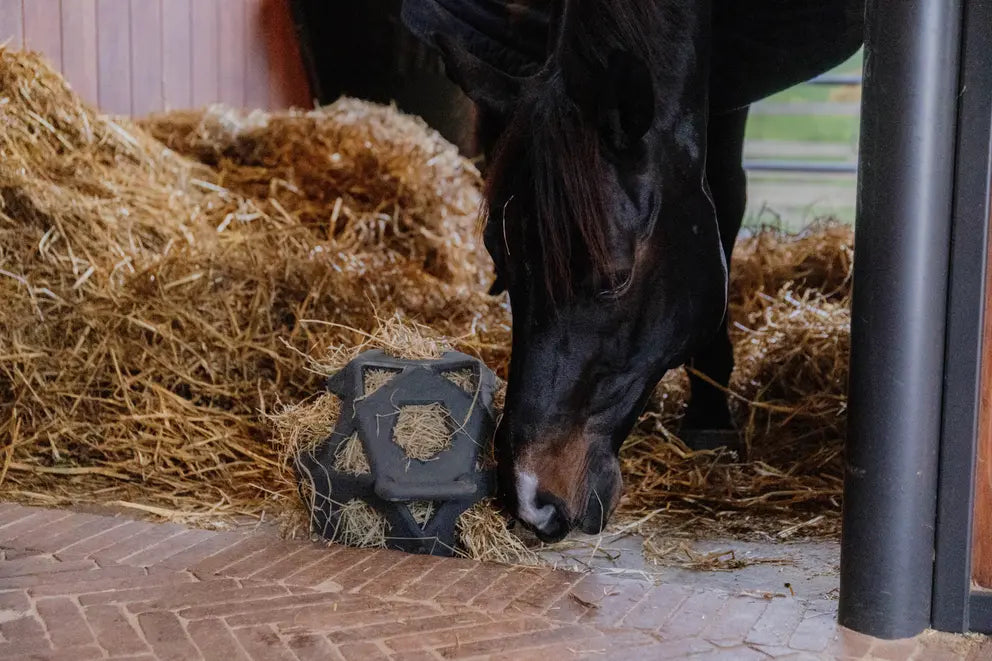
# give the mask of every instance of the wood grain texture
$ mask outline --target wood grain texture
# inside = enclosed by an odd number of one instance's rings
[[[140,116],[164,109],[163,75],[163,54],[162,3],[158,0],[131,0],[130,15],[132,91],[131,113]]]
[[[979,585],[986,588],[992,588],[992,268],[988,276],[986,295],[986,309],[984,321],[984,338],[983,363],[981,369],[981,404],[980,413],[973,532],[973,579]]]
[[[62,15],[61,20],[64,27],[62,34],[62,72],[74,90],[87,102],[94,104],[99,103],[98,80],[98,58],[96,4],[95,0],[66,0],[61,7]]]
[[[100,108],[105,112],[113,114],[131,114],[131,52],[130,29],[130,0],[97,0],[98,62],[98,92]]]
[[[23,9],[22,0],[0,0],[0,43],[7,42],[9,47],[16,48],[22,47],[23,43]]]
[[[245,29],[246,33],[245,42],[246,46],[245,57],[245,106],[252,108],[270,108],[269,79],[269,63],[267,53],[266,27],[264,21],[263,0],[245,0]]]
[[[191,6],[192,12],[192,106],[199,107],[218,102],[220,95],[220,71],[219,67],[220,55],[220,41],[218,37],[219,23],[219,0],[194,0]]]
[[[221,0],[218,26],[220,82],[219,80],[219,98],[221,102],[239,108],[244,106],[246,97],[246,40],[247,36],[246,21],[246,3],[242,0]]]
[[[61,68],[63,63],[62,52],[62,18],[60,0],[28,0],[23,3],[23,20],[24,48],[43,53],[50,63],[57,68]]]
[[[167,110],[194,108],[216,103],[273,110],[313,104],[291,16],[289,0],[0,0],[0,42],[16,49],[25,47],[42,52],[83,98],[107,113],[141,115]]]
[[[164,98],[163,109],[184,109],[192,106],[192,35],[191,0],[162,0],[163,66],[162,77]]]
[[[295,107],[312,107],[312,98],[309,91],[309,86],[300,54],[297,36],[295,32],[288,0],[263,0],[262,10],[269,64],[269,87],[270,91],[269,106],[278,108]]]

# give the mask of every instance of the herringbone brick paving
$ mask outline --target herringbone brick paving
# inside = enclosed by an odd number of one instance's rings
[[[543,568],[512,568],[455,560],[282,541],[269,534],[202,531],[113,517],[25,507],[3,502],[0,513],[0,659],[194,659],[295,661],[389,659],[400,661],[451,659],[703,659],[992,659],[992,648],[985,641],[931,634],[907,641],[881,642],[836,627],[834,602],[760,598],[684,586],[651,586],[631,579],[570,573]]]

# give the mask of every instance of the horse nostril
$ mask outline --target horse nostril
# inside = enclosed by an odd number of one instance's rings
[[[533,526],[537,535],[542,541],[550,543],[559,541],[565,537],[571,530],[571,525],[568,518],[560,507],[553,504],[547,504],[545,507],[551,508],[551,515],[539,526]]]
[[[518,499],[518,517],[533,529],[541,540],[547,542],[558,541],[567,535],[571,527],[566,508],[560,498],[546,492],[538,492],[536,490],[526,495],[530,497]]]

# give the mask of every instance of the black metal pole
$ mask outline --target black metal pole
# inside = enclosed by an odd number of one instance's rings
[[[865,63],[853,305],[849,424],[841,563],[840,624],[864,633],[888,639],[914,636],[930,624],[938,457],[954,164],[955,125],[962,0],[868,0],[866,22]]]

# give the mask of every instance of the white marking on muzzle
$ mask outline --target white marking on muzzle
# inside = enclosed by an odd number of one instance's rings
[[[540,530],[544,529],[550,522],[555,513],[554,505],[547,504],[539,508],[536,505],[538,480],[536,476],[531,473],[516,470],[516,488],[518,504],[518,515],[522,520]]]

